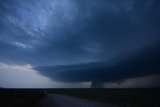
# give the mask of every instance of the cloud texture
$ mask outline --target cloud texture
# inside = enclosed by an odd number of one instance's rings
[[[160,2],[157,0],[121,0],[123,1],[115,0],[84,0],[86,1],[78,0],[34,0],[30,1],[26,0],[1,0],[0,5],[0,63],[24,65],[29,64],[39,71],[39,73],[53,79],[53,80],[78,82],[85,81],[111,81],[120,80],[140,76],[150,75],[159,73],[159,50],[160,36],[159,38],[160,30]]]

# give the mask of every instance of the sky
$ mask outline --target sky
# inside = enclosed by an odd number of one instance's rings
[[[115,88],[160,87],[158,84],[160,75],[160,19],[160,0],[0,0],[0,86],[7,88],[87,88],[91,87],[102,88]]]

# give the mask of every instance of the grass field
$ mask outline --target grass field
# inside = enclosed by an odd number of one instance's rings
[[[149,89],[0,89],[0,107],[27,107],[31,106],[36,107],[37,105],[43,97],[48,94],[63,94],[81,97],[104,102],[111,103],[119,105],[123,107],[144,107],[142,106],[149,107],[160,107],[160,92],[158,88],[154,89],[153,88]]]

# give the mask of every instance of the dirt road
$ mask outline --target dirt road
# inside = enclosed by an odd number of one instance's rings
[[[68,95],[54,94],[50,94],[42,100],[39,105],[41,107],[119,107],[119,106],[111,104],[108,104],[96,101],[85,99],[77,97],[70,96]]]

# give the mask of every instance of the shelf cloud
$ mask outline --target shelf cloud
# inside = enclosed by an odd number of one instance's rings
[[[38,70],[39,74],[52,78],[53,80],[78,82],[85,81],[94,81],[95,85],[98,82],[123,80],[129,78],[140,76],[150,75],[159,73],[159,69],[158,64],[159,64],[160,32],[159,27],[160,29],[160,1],[156,0],[130,0],[126,1],[112,0],[84,0],[86,1],[78,0],[34,0],[30,1],[26,0],[21,1],[19,0],[1,0],[0,5],[0,63],[18,65],[22,65],[30,64],[34,69]]]

